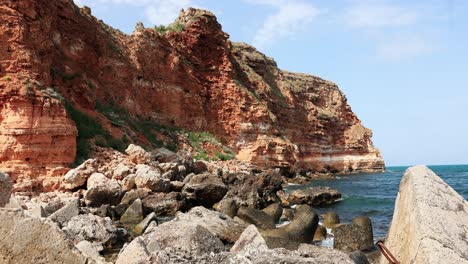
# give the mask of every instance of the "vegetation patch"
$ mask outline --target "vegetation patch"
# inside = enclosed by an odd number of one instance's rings
[[[167,26],[162,25],[156,26],[155,25],[154,30],[158,32],[159,34],[164,35],[171,32],[175,32],[178,33],[183,31],[184,29],[184,25],[179,22],[175,22],[173,23],[172,23]]]
[[[195,159],[204,160],[222,160],[224,161],[234,159],[235,155],[231,149],[225,146],[211,134],[208,132],[200,132],[192,131],[185,134],[188,142],[190,146],[192,146],[197,153],[194,157]],[[215,146],[219,150],[213,155],[209,155],[203,147],[204,143],[209,143]]]

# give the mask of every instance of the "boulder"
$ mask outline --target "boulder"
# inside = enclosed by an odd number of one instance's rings
[[[121,181],[122,189],[124,192],[132,190],[135,186],[135,174],[130,174]]]
[[[202,160],[198,160],[193,162],[193,172],[196,174],[201,174],[208,171],[208,169],[207,162]]]
[[[186,206],[186,202],[185,195],[181,193],[175,192],[169,193],[157,193],[149,195],[142,200],[143,206],[145,213],[149,213],[154,212],[158,216],[173,216],[179,211],[183,210]]]
[[[155,213],[153,212],[148,215],[139,223],[133,229],[134,233],[138,235],[139,235],[143,234],[148,227],[152,221],[157,221],[157,217]]]
[[[320,241],[324,240],[327,236],[327,232],[326,228],[321,225],[318,225],[316,230],[315,231],[313,239],[313,241]]]
[[[336,202],[337,200],[341,199],[341,194],[336,190],[332,189],[328,187],[308,187],[310,188],[296,190],[292,191],[288,196],[288,200],[291,205],[298,204],[307,204],[314,207],[317,206],[322,206],[332,204]]]
[[[156,150],[157,161],[164,163],[165,162],[172,162],[177,160],[177,154],[174,152],[165,148],[160,148]]]
[[[120,163],[114,168],[112,175],[112,179],[118,180],[122,180],[132,173],[130,172],[132,172],[131,168],[124,164]]]
[[[146,188],[151,190],[155,192],[170,192],[170,179],[163,179],[161,173],[158,168],[153,168],[147,165],[140,164],[136,166],[135,180],[135,184],[137,188]]]
[[[43,207],[41,205],[37,205],[33,207],[29,210],[32,216],[39,218],[46,217],[46,214]]]
[[[136,199],[126,210],[125,212],[120,219],[120,222],[125,225],[136,225],[142,221],[144,216],[143,215],[143,210],[142,203],[140,199]]]
[[[184,182],[180,181],[171,181],[170,184],[170,190],[174,192],[181,192],[185,184]]]
[[[21,210],[0,209],[0,263],[39,263],[43,264],[50,263],[63,263],[78,264],[87,263],[86,257],[81,254],[66,237],[64,233],[54,225],[42,221],[39,218],[28,216],[26,212]]]
[[[85,185],[87,180],[93,173],[97,172],[97,161],[94,159],[88,159],[77,167],[68,171],[65,175],[62,182],[62,188],[68,190],[72,190]]]
[[[66,205],[55,212],[51,215],[50,214],[49,219],[55,222],[59,223],[60,226],[62,226],[71,219],[76,216],[79,215],[80,203],[79,199],[78,198],[74,198]]]
[[[370,218],[366,216],[357,216],[359,217],[356,217],[352,220],[352,224],[360,227],[363,228],[365,235],[365,240],[370,242],[371,240],[373,243],[373,234],[372,223]],[[369,244],[369,248],[373,247],[374,246]]]
[[[128,154],[129,158],[132,162],[136,164],[140,164],[149,163],[151,160],[151,154],[145,151],[142,147],[132,144],[130,144],[125,151],[126,154]]]
[[[213,204],[213,209],[215,209],[217,211],[225,214],[232,218],[233,218],[237,215],[238,207],[237,203],[236,202],[233,198],[225,198],[227,199],[223,199],[214,205]]]
[[[11,179],[8,174],[1,172],[0,173],[0,207],[4,207],[9,201],[11,195],[12,185]]]
[[[256,251],[261,250],[267,250],[268,248],[265,240],[260,233],[255,225],[249,225],[244,231],[236,242],[230,250],[231,253],[237,254],[241,252],[245,253],[250,255]]]
[[[276,227],[275,222],[272,216],[269,215],[263,211],[251,208],[245,207],[240,207],[237,213],[237,217],[238,217],[246,222],[250,224],[254,224],[256,226],[261,229],[273,229]]]
[[[128,206],[129,205],[133,203],[136,199],[140,199],[142,200],[150,194],[152,192],[148,189],[144,188],[139,188],[141,189],[133,189],[125,193],[120,203]]]
[[[261,231],[262,234],[266,241],[269,248],[276,248],[280,247],[288,249],[295,250],[302,243],[311,243],[316,229],[318,225],[318,216],[310,206],[306,205],[298,205],[296,208],[296,212],[294,217],[292,221],[288,224],[275,229]]]
[[[116,239],[117,229],[112,225],[112,221],[109,217],[104,218],[91,214],[85,215],[79,215],[74,217],[67,222],[61,230],[65,231],[74,242],[77,243],[81,241],[86,240],[90,242],[105,243],[112,243]]]
[[[117,258],[116,263],[117,264],[142,264],[151,263],[149,259],[150,258],[150,254],[146,248],[146,244],[145,243],[141,237],[136,237],[131,243],[122,249]]]
[[[277,223],[281,217],[283,212],[283,210],[282,206],[278,203],[274,203],[263,209],[261,210],[266,213],[272,217],[275,223]]]
[[[194,175],[185,185],[182,191],[187,197],[187,199],[196,205],[201,205],[210,208],[216,203],[220,201],[224,196],[228,190],[226,186],[220,177],[213,175],[209,173]]]
[[[373,247],[373,238],[369,236],[365,229],[358,225],[352,224],[341,224],[334,229],[334,248],[347,252],[351,252],[359,250],[365,250],[369,249]]]
[[[327,228],[333,228],[338,224],[340,223],[340,219],[337,213],[333,211],[332,211],[325,213],[323,216],[323,226]]]
[[[101,173],[93,173],[89,178],[87,184],[87,190],[84,195],[85,201],[88,206],[98,207],[104,204],[109,204],[114,205],[119,203],[121,196],[121,188],[117,181],[109,179]]]
[[[100,264],[104,264],[108,263],[105,259],[105,258],[100,255],[99,252],[103,251],[103,249],[102,245],[98,244],[94,244],[89,242],[85,240],[84,240],[76,244],[76,248],[81,251],[82,254],[95,262],[95,263]]]
[[[443,263],[468,263],[468,202],[452,188],[433,172],[425,166],[416,166],[408,169],[402,178],[396,200],[392,222],[385,243],[386,247],[390,250],[400,263],[428,264]],[[382,255],[380,263],[388,262]]]

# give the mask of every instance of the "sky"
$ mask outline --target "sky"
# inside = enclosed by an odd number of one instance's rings
[[[373,130],[374,145],[381,150],[387,165],[444,164],[468,164],[468,1],[463,0],[229,0],[75,0],[76,4],[90,6],[95,16],[112,26],[130,34],[139,20],[147,27],[170,23],[176,18],[181,8],[192,7],[204,8],[214,13],[232,41],[246,42],[253,45],[268,56],[273,57],[282,69],[315,75],[337,83],[346,96],[350,105],[365,126]]]

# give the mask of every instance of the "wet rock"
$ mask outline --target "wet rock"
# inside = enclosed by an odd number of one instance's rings
[[[126,210],[125,212],[120,219],[120,223],[127,225],[135,225],[139,223],[143,220],[143,210],[142,203],[140,199],[136,199]]]
[[[327,232],[326,228],[320,225],[318,225],[316,230],[315,231],[313,239],[313,241],[320,241],[324,240],[327,236]]]
[[[338,224],[340,223],[340,219],[337,213],[333,211],[332,211],[325,213],[323,216],[323,226],[327,228],[333,228]]]
[[[148,215],[137,225],[133,228],[134,233],[138,235],[139,235],[143,234],[148,227],[152,221],[157,221],[157,217],[155,213],[153,212]]]
[[[223,182],[220,177],[213,175],[209,173],[203,173],[205,174],[194,175],[185,185],[182,191],[187,197],[187,199],[197,205],[201,205],[210,208],[216,203],[220,201],[224,196],[228,190],[226,186]]]
[[[386,246],[401,263],[427,264],[446,263],[468,263],[468,232],[468,202],[437,175],[425,166],[416,166],[408,169],[401,180],[392,221],[385,243]],[[382,255],[380,263],[387,263]]]
[[[80,207],[80,202],[78,198],[74,198],[76,199],[73,199],[67,204],[63,207],[58,210],[51,215],[50,214],[49,219],[60,224],[60,226],[64,226],[63,225],[74,217],[78,215],[79,215]]]
[[[342,224],[334,229],[334,248],[347,252],[351,252],[359,250],[365,250],[373,247],[373,241],[371,237],[369,237],[364,228],[360,226],[352,224]]]
[[[265,230],[261,231],[261,232],[267,243],[270,248],[275,248],[282,247],[288,249],[295,250],[302,243],[311,243],[316,229],[318,225],[318,216],[310,206],[306,205],[298,205],[296,208],[296,212],[294,217],[292,221],[288,224],[275,229],[269,230]]]
[[[116,239],[117,229],[112,225],[112,221],[109,217],[104,218],[91,214],[85,215],[79,215],[74,217],[67,222],[61,230],[65,231],[74,242],[77,243],[81,241],[86,240],[90,242],[95,242],[104,244],[107,243],[112,243]]]
[[[266,213],[272,217],[275,223],[277,223],[281,217],[283,212],[283,210],[282,206],[278,203],[274,203],[263,209],[261,210]]]
[[[125,193],[120,203],[128,206],[129,205],[133,203],[136,199],[140,199],[142,200],[150,194],[152,192],[148,189],[142,188],[138,189],[133,189]]]
[[[146,188],[151,190],[155,192],[170,192],[170,180],[162,178],[161,172],[157,168],[153,168],[147,165],[140,165],[142,164],[136,166],[135,180],[135,184],[137,188]]]
[[[11,179],[9,175],[5,173],[1,172],[0,173],[0,207],[4,207],[9,201],[11,195],[12,185]]]
[[[46,222],[41,221],[39,218],[29,216],[24,211],[20,210],[0,209],[0,263],[62,263],[79,264],[86,263],[86,259],[73,245],[57,227]]]
[[[186,202],[185,195],[181,193],[175,192],[169,193],[157,193],[149,195],[143,199],[142,204],[143,202],[144,212],[149,213],[154,212],[158,216],[173,216],[179,211],[180,211],[186,207]]]
[[[92,206],[97,207],[103,204],[109,204],[114,205],[119,203],[121,195],[121,190],[120,185],[116,181],[108,179],[107,177],[100,173],[93,173],[89,178],[87,184],[87,190],[84,195],[85,201],[88,206]]]
[[[261,229],[274,229],[276,226],[273,217],[264,212],[260,210],[255,209],[246,207],[240,207],[237,213],[237,216],[241,219],[250,224],[254,224],[256,226]]]
[[[94,159],[89,159],[77,167],[68,171],[63,178],[62,187],[63,188],[67,190],[72,190],[81,187],[85,184],[87,180],[93,173],[97,172],[97,161]]]
[[[332,189],[328,187],[311,187],[304,189],[296,190],[290,193],[288,197],[288,201],[292,204],[307,204],[311,206],[320,206],[332,204],[341,198],[341,194],[336,190]]]
[[[132,144],[131,143],[125,151],[128,155],[130,160],[134,163],[137,164],[141,164],[148,163],[151,161],[151,157],[150,153],[146,152],[142,147]]]

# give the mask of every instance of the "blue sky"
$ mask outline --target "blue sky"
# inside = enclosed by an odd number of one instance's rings
[[[346,95],[353,110],[367,127],[373,129],[375,145],[381,150],[388,165],[439,164],[468,164],[468,0],[414,0],[410,1],[370,0],[162,0],[74,0],[78,4],[91,6],[94,15],[114,27],[128,33],[132,32],[137,21],[142,21],[147,27],[159,24],[168,24],[176,18],[180,9],[190,6],[205,8],[216,14],[225,31],[230,34],[231,40],[249,43],[276,60],[282,69],[313,74],[337,83]]]

